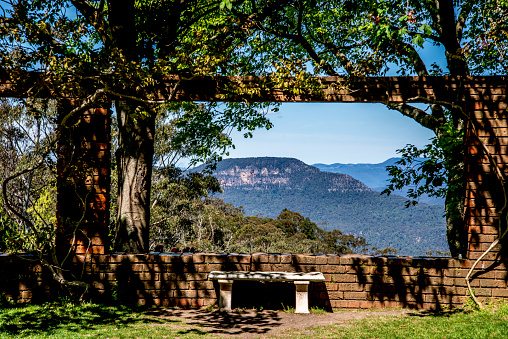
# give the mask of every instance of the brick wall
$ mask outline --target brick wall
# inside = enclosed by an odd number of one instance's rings
[[[466,112],[470,118],[466,140],[466,194],[465,199],[466,231],[468,239],[468,250],[467,257],[472,262],[480,257],[489,247],[506,229],[506,211],[502,211],[505,201],[502,186],[508,173],[508,118],[507,114],[508,102],[506,96],[506,78],[500,78],[489,81],[478,81],[473,85],[466,88],[468,95],[465,100]],[[488,254],[479,262],[478,267],[484,270],[478,270],[473,278],[482,280],[486,277],[496,276],[500,278],[506,277],[507,273],[499,268],[505,269],[508,258],[502,248],[508,245],[505,238]],[[482,285],[480,290],[476,290],[476,294],[487,293]],[[498,290],[497,294],[506,293]]]
[[[104,254],[108,247],[109,202],[110,180],[110,120],[111,113],[108,109],[97,108],[87,110],[66,127],[60,127],[63,137],[59,139],[57,168],[58,172],[57,191],[57,222],[58,234],[57,243],[62,252],[67,253],[70,244],[74,243],[74,253],[88,253]],[[60,107],[60,116],[66,116],[74,106]],[[76,227],[80,227],[77,232],[73,233]]]
[[[401,307],[431,309],[446,307],[461,307],[467,299],[465,276],[471,261],[445,258],[378,257],[353,255],[342,256],[328,255],[254,254],[232,254],[224,255],[200,253],[194,254],[98,255],[91,257],[77,256],[75,262],[76,273],[84,268],[85,278],[92,286],[91,296],[102,302],[116,298],[137,304],[177,305],[185,307],[214,305],[217,301],[218,283],[207,280],[208,273],[215,270],[309,272],[318,271],[324,274],[326,282],[310,284],[310,306],[318,306],[326,309],[341,308]],[[11,256],[0,256],[0,288],[3,295],[19,302],[38,301],[56,295],[57,289],[50,276],[40,265]],[[259,307],[281,309],[282,305],[289,306],[294,305],[294,283],[234,282],[233,287],[233,307]],[[500,299],[508,297],[506,268],[502,264],[472,281],[476,294],[482,299]]]

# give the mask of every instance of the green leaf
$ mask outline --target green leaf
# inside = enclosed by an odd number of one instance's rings
[[[232,9],[232,4],[230,0],[222,0],[219,7],[220,7],[220,10],[224,10],[225,7],[230,10]]]
[[[421,34],[417,34],[413,39],[413,43],[418,46],[423,47],[424,40]]]
[[[403,28],[398,31],[399,36],[403,36],[407,34],[408,32],[407,28]]]
[[[419,29],[419,31],[423,32],[427,35],[431,35],[432,33],[432,29],[429,25],[425,24],[422,24]]]

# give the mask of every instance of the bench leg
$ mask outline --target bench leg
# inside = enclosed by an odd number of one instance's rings
[[[232,310],[231,308],[232,302],[232,286],[233,280],[231,280],[219,279],[218,282],[220,285],[219,305],[219,309],[222,311],[226,311],[228,312]]]
[[[295,281],[296,291],[296,303],[295,313],[309,313],[308,304],[308,291],[309,281]]]

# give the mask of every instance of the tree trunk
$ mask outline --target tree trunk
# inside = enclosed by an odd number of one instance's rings
[[[155,113],[148,109],[146,114],[136,111],[136,105],[125,101],[116,101],[116,107],[119,132],[117,157],[118,189],[118,210],[115,237],[115,251],[134,253],[146,253],[149,248],[150,193],[151,186],[152,164],[154,148]]]

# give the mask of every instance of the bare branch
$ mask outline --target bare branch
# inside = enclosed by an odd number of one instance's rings
[[[39,237],[39,234],[31,220],[30,220],[24,215],[13,207],[10,202],[7,193],[7,186],[9,182],[18,177],[22,175],[33,171],[40,167],[44,164],[45,156],[43,156],[39,162],[35,165],[14,174],[6,178],[2,183],[2,194],[5,205],[7,208],[9,210],[19,218],[27,225],[30,227],[37,237]]]
[[[91,108],[94,108],[93,105],[97,100],[100,95],[102,95],[107,91],[104,89],[98,89],[95,93],[87,97],[79,107],[77,107],[63,117],[60,123],[62,126],[66,126],[69,119]]]
[[[459,41],[462,40],[463,30],[465,26],[466,20],[466,19],[469,15],[472,8],[476,1],[472,0],[468,0],[463,4],[460,12],[457,18],[456,25],[456,34]]]
[[[418,76],[428,76],[429,74],[426,66],[424,62],[421,58],[419,54],[416,50],[414,46],[408,43],[402,41],[392,40],[391,41],[392,45],[396,50],[399,54],[406,56],[412,63],[413,67],[416,72]]]

